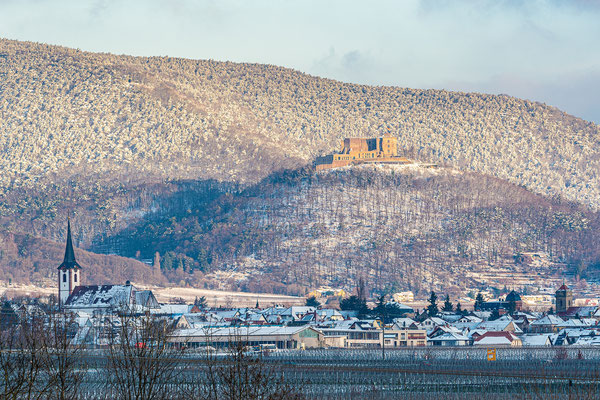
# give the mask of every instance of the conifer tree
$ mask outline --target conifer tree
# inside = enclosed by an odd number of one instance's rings
[[[479,292],[476,297],[474,305],[474,310],[481,310],[482,305],[484,301],[483,296],[480,292]]]
[[[429,300],[429,304],[427,308],[428,314],[431,318],[437,315],[439,310],[438,311],[437,300],[437,296],[434,291],[431,291],[431,294]]]
[[[449,295],[446,295],[445,301],[443,306],[442,311],[447,312],[452,312],[453,310],[453,306],[450,300]]]

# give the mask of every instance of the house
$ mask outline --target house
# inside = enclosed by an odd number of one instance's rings
[[[498,347],[521,347],[522,343],[521,339],[511,332],[507,331],[487,331],[483,334],[473,341],[473,346]]]
[[[485,321],[478,324],[476,328],[477,330],[496,331],[502,331],[513,332],[517,334],[523,333],[521,329],[517,326],[512,318],[508,316],[504,316],[496,320],[490,321]]]
[[[381,348],[385,339],[385,347],[402,347],[425,346],[427,341],[426,332],[423,330],[402,329],[404,330],[388,329],[383,330],[370,327],[365,328],[360,324],[354,324],[349,328],[345,327],[323,328],[318,328],[327,337],[346,337],[345,346],[349,348]]]
[[[219,348],[235,346],[241,344],[251,346],[257,346],[266,344],[275,345],[277,349],[288,349],[317,348],[322,346],[324,337],[322,332],[310,326],[291,327],[269,326],[244,326],[240,327],[224,327],[214,328],[184,329],[176,330],[168,339],[171,343],[193,348],[198,347],[211,346]]]
[[[465,346],[470,344],[470,339],[466,336],[460,333],[454,332],[444,332],[443,334],[437,335],[433,337],[428,339],[428,344],[434,346]]]
[[[564,322],[560,317],[551,314],[539,319],[534,321],[530,323],[529,328],[530,332],[539,333],[551,333],[559,331],[558,325]]]
[[[433,331],[436,327],[441,326],[447,325],[447,322],[440,318],[436,317],[429,317],[419,324],[420,328],[423,329],[427,330],[429,332]]]
[[[159,304],[159,308],[155,308],[150,311],[152,315],[172,318],[176,318],[181,316],[185,314],[189,314],[195,311],[192,310],[198,310],[197,306],[193,305],[181,304]],[[147,290],[143,292],[148,292]]]
[[[552,346],[551,334],[532,334],[530,335],[525,335],[521,336],[522,344],[523,346],[532,347],[547,347]]]
[[[393,329],[419,329],[419,325],[415,321],[410,318],[395,318],[393,321]]]
[[[462,317],[457,321],[451,324],[455,327],[462,330],[471,330],[476,329],[476,328],[483,320],[480,318],[476,316],[472,315],[468,315]]]
[[[562,322],[557,325],[558,330],[565,329],[583,329],[597,325],[597,321],[595,319],[587,318],[583,318],[581,319],[569,319]]]

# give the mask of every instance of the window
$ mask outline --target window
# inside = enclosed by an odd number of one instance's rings
[[[74,282],[77,282],[77,274],[74,274]]]
[[[67,276],[65,271],[63,274],[63,282],[67,282]]]

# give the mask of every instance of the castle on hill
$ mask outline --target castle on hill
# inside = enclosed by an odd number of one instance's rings
[[[405,164],[412,163],[408,158],[398,156],[397,142],[397,138],[392,136],[385,136],[374,138],[346,138],[341,141],[341,149],[339,153],[318,157],[315,163],[317,171],[326,169],[342,167],[353,164],[372,163],[395,163]]]

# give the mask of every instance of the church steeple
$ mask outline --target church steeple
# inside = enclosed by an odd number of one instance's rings
[[[75,287],[80,286],[81,282],[81,266],[77,263],[74,252],[70,223],[70,219],[68,219],[66,245],[64,259],[58,268],[58,277],[59,299],[61,306],[65,304],[70,294],[71,294]]]
[[[57,269],[64,269],[81,268],[77,262],[75,258],[73,245],[72,243],[72,239],[70,223],[70,218],[68,219],[67,236],[66,245],[64,259],[62,264]]]

